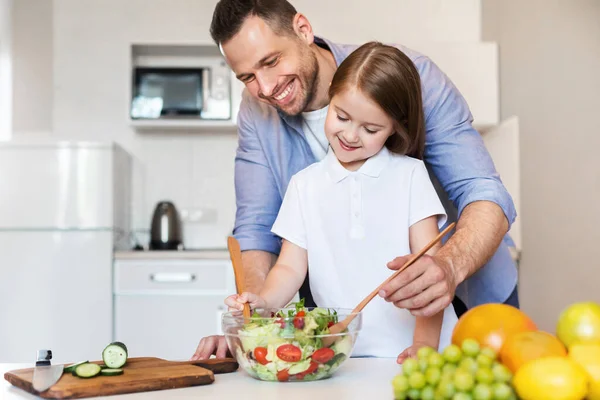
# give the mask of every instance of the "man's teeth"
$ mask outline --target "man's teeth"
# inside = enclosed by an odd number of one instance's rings
[[[279,101],[283,100],[291,91],[292,89],[292,82],[290,82],[290,83],[287,87],[280,95],[275,97],[276,100]]]

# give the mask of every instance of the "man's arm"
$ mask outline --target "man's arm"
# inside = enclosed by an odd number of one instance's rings
[[[242,252],[242,263],[244,267],[245,275],[246,291],[253,293],[260,293],[261,289],[262,289],[269,271],[275,263],[277,258],[274,254],[265,251],[255,250],[250,250]]]
[[[409,309],[414,316],[432,316],[441,311],[451,303],[457,286],[473,274],[492,257],[507,231],[508,223],[502,209],[494,203],[487,201],[478,201],[467,205],[457,223],[455,232],[451,237],[433,257],[424,256],[383,287],[379,294],[390,302],[394,303],[397,307]],[[401,256],[388,263],[388,267],[395,270],[400,268],[409,260],[411,256]]]
[[[466,206],[457,222],[455,232],[446,243],[438,252],[435,258],[442,260],[449,265],[456,275],[456,281],[460,283],[468,278],[474,273],[492,257],[508,230],[508,222],[502,210],[497,204],[487,201],[477,201]]]
[[[399,307],[410,309],[414,315],[433,315],[449,305],[453,298],[457,286],[484,265],[495,252],[516,216],[513,200],[503,185],[479,133],[472,126],[472,116],[464,98],[452,83],[432,61],[425,57],[414,59],[422,80],[423,98],[426,120],[426,135],[425,162],[430,165],[436,177],[457,209],[459,216],[455,233],[435,256],[421,259],[383,288],[381,295]],[[398,269],[407,261],[407,257],[398,257],[387,265],[392,269]]]
[[[247,288],[250,292],[257,293],[261,290],[269,270],[274,264],[281,245],[280,239],[270,231],[277,216],[282,200],[279,194],[271,168],[266,158],[258,135],[255,129],[253,111],[253,103],[248,93],[244,91],[244,96],[238,116],[238,146],[235,159],[235,186],[237,210],[234,231],[234,235],[240,244]]]
[[[472,126],[472,116],[465,100],[453,84],[431,60],[425,58],[419,62],[424,88],[424,103],[427,127],[425,161],[430,164],[434,173],[458,211],[459,216],[455,233],[437,254],[436,258],[445,262],[454,273],[456,286],[484,265],[494,254],[515,218],[516,213],[512,199],[503,184],[480,134]]]

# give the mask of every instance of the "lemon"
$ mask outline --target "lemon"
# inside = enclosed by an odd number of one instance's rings
[[[590,381],[589,392],[587,398],[589,400],[600,400],[600,343],[582,343],[578,344],[574,344],[569,351],[569,357],[575,361],[587,371]]]
[[[588,395],[586,398],[588,400],[596,400],[600,399],[600,381],[594,381],[590,383]]]
[[[600,341],[600,304],[592,302],[582,302],[572,304],[562,311],[557,322],[556,333],[559,339],[569,348],[574,344],[578,342],[595,342]]]
[[[516,373],[513,380],[513,385],[519,397],[523,400],[581,400],[586,396],[588,389],[588,376],[585,370],[577,363],[568,357],[546,357],[527,362]]]

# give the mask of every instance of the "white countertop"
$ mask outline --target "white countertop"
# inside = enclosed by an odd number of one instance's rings
[[[136,251],[132,250],[124,251],[116,251],[113,257],[117,260],[154,260],[177,259],[230,259],[227,249],[212,249],[210,250],[183,250],[179,251],[173,250],[158,250],[150,251],[144,250]],[[514,261],[519,262],[521,255],[521,251],[509,246],[509,250]]]
[[[228,251],[225,249],[215,249],[211,250],[183,250],[179,251],[175,250],[133,251],[116,251],[113,257],[117,260],[156,260],[203,259],[216,259],[220,260],[224,259],[229,260],[230,258]]]
[[[347,360],[331,378],[325,380],[308,382],[290,382],[286,383],[257,381],[240,370],[234,373],[215,375],[215,380],[212,384],[180,389],[173,389],[122,395],[95,397],[94,399],[126,400],[145,399],[149,400],[160,399],[191,399],[204,398],[258,400],[274,399],[301,400],[324,398],[349,400],[354,399],[393,399],[393,394],[391,382],[393,378],[400,370],[395,358],[384,359],[366,358],[359,359],[355,358]],[[33,367],[29,364],[0,364],[0,371],[2,378],[0,385],[0,400],[18,400],[39,398],[9,384],[3,377],[5,372],[12,370]]]
[[[230,259],[227,249],[211,249],[209,250],[183,250],[179,251],[173,250],[154,250],[152,251],[144,250],[134,251],[136,250],[118,251],[114,253],[115,260],[154,260],[177,259]],[[509,246],[509,250],[514,261],[520,261],[521,251]]]

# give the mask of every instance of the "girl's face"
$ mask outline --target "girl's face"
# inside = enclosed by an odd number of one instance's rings
[[[346,169],[355,171],[363,165],[366,160],[379,152],[383,147],[388,137],[395,133],[394,122],[376,103],[357,89],[353,88],[337,94],[331,99],[325,123],[325,130],[326,136],[337,158]]]

